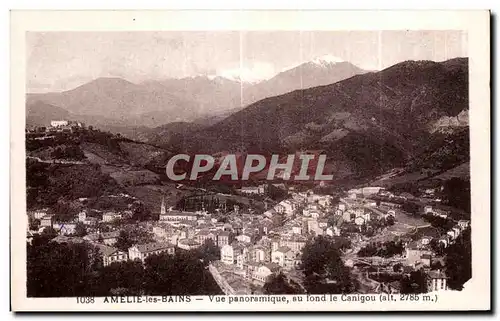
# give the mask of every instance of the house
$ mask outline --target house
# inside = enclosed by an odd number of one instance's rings
[[[453,241],[458,237],[458,236],[455,231],[455,230],[452,229],[448,231],[447,234],[448,235],[450,240]]]
[[[271,262],[266,264],[261,265],[255,270],[253,275],[253,279],[261,283],[265,283],[271,275],[277,275],[281,269],[280,270],[280,266],[276,264]]]
[[[97,233],[89,234],[83,237],[84,239],[93,243],[99,243],[101,240],[103,244],[110,246],[112,246],[116,243],[120,233],[120,231],[112,231],[114,232]]]
[[[66,120],[51,120],[50,125],[55,128],[60,127],[68,126],[69,122]]]
[[[135,245],[129,248],[128,255],[130,260],[134,260],[139,259],[144,263],[145,259],[150,255],[157,254],[166,253],[170,255],[175,255],[175,248],[173,244],[167,243],[159,243],[155,242],[153,243]]]
[[[226,245],[230,244],[233,240],[233,235],[231,232],[225,231],[221,231],[217,233],[217,243],[218,247],[222,248],[225,244]]]
[[[258,262],[256,263],[266,261],[266,252],[263,247],[259,246],[255,247],[250,250],[250,255],[251,261]]]
[[[246,248],[240,244],[238,243],[234,243],[232,244],[224,245],[221,249],[221,261],[226,264],[230,265],[237,264],[238,262],[238,256],[246,254]],[[240,258],[240,263],[243,263],[241,262],[242,258]]]
[[[261,263],[253,261],[249,260],[251,261],[247,261],[244,266],[245,277],[248,279],[252,279],[254,274],[257,270]]]
[[[87,213],[84,211],[83,211],[79,213],[78,216],[78,221],[81,222],[85,222],[87,217]]]
[[[238,241],[246,243],[252,243],[253,241],[253,237],[251,235],[247,234],[241,234],[240,236],[239,234],[236,238]]]
[[[433,238],[430,236],[423,236],[420,240],[421,244],[424,245],[429,245]]]
[[[233,265],[235,262],[233,247],[231,245],[227,244],[226,244],[221,247],[221,261],[225,264],[229,265]]]
[[[346,205],[342,203],[338,204],[338,209],[341,211],[345,211],[346,209]]]
[[[321,228],[327,228],[328,226],[328,219],[326,218],[320,218],[318,221],[318,226]]]
[[[426,247],[421,247],[414,243],[411,243],[406,249],[406,261],[407,265],[412,266],[416,264],[421,262],[421,259],[423,255],[431,255],[432,251]]]
[[[185,239],[180,239],[177,244],[177,245],[180,249],[189,250],[195,249],[200,247],[202,244],[197,241],[193,239],[183,238]]]
[[[432,255],[428,254],[423,254],[420,258],[420,260],[421,264],[425,267],[430,267],[432,262]]]
[[[347,211],[342,214],[343,221],[347,222],[351,222],[356,216],[355,214],[348,211]]]
[[[263,213],[264,216],[268,218],[272,218],[276,213],[277,215],[277,211],[275,209],[271,209],[266,211]]]
[[[83,222],[85,225],[90,226],[94,226],[98,224],[98,219],[94,217],[86,217],[86,218]]]
[[[285,237],[280,240],[279,245],[282,246],[290,248],[295,254],[300,253],[305,246],[307,241],[306,237],[301,236],[297,235],[293,235],[289,237]]]
[[[434,209],[433,213],[431,213],[435,216],[440,217],[444,219],[447,219],[449,215],[449,212],[442,210],[438,209]]]
[[[290,216],[292,215],[295,209],[295,204],[290,201],[291,200],[283,200],[274,207],[274,208],[276,211],[276,212]]]
[[[60,243],[58,244],[65,243],[71,243],[78,244],[85,243],[86,241],[79,237],[70,237],[62,235],[60,235],[50,240],[53,242]]]
[[[198,233],[196,237],[198,243],[203,244],[209,239],[216,245],[217,243],[217,236],[215,233],[208,230],[203,230],[199,232]]]
[[[43,217],[42,218],[40,221],[40,226],[43,227],[52,227],[55,219],[54,215],[47,215]]]
[[[48,209],[40,209],[42,210],[37,210],[28,212],[28,215],[34,219],[41,219],[48,214]]]
[[[311,217],[311,218],[316,219],[318,219],[320,217],[320,213],[317,211],[310,211],[309,213]]]
[[[381,191],[385,189],[386,188],[380,187],[363,187],[362,189],[362,193],[364,197],[372,195],[377,194]]]
[[[236,258],[236,265],[239,269],[243,269],[245,264],[246,264],[247,260],[247,251],[243,250],[243,251],[237,253]]]
[[[447,277],[445,273],[440,271],[441,270],[438,270],[434,271],[429,271],[428,275],[427,276],[427,291],[430,292],[439,292],[448,290]]]
[[[340,236],[340,229],[336,226],[332,226],[334,227],[328,227],[326,230],[326,234],[330,236]]]
[[[290,248],[286,246],[282,246],[277,249],[277,250],[272,252],[271,257],[272,262],[277,264],[281,267],[289,268],[293,267],[293,260],[295,256],[293,252]]]
[[[120,214],[113,212],[107,212],[103,214],[102,218],[102,222],[108,223],[113,221],[118,220],[122,218],[121,214]]]
[[[115,262],[123,262],[128,260],[128,253],[122,251],[116,248],[101,244],[97,244],[96,247],[97,247],[102,258],[103,264],[105,266]]]
[[[245,186],[243,187],[238,191],[244,194],[250,194],[261,195],[265,193],[265,185],[261,185],[257,186]]]
[[[442,246],[446,248],[449,244],[449,240],[447,236],[443,236],[439,238],[438,243],[444,245]]]
[[[470,226],[470,221],[468,220],[459,220],[457,224],[458,224],[458,225],[461,229],[462,231],[466,229]]]
[[[292,233],[296,234],[300,234],[298,235],[302,234],[302,226],[298,225],[294,225],[293,227],[292,225]]]
[[[281,239],[278,235],[277,237],[273,237],[273,239],[271,241],[271,251],[276,251],[280,246]]]
[[[428,205],[424,207],[424,214],[433,214],[433,207],[429,205]]]
[[[363,225],[364,223],[365,225],[365,219],[361,216],[359,216],[355,218],[354,223],[359,226]]]
[[[53,226],[54,229],[59,232],[60,235],[71,235],[75,233],[76,229],[76,223],[72,223],[66,222],[68,223],[54,223]]]
[[[272,228],[274,224],[273,225],[273,221],[267,218],[265,218],[261,221],[262,231],[263,233],[267,235]]]

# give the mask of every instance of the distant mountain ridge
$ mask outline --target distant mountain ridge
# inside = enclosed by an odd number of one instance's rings
[[[212,153],[220,151],[248,153],[271,153],[313,149],[323,150],[332,157],[331,161],[358,175],[373,174],[405,164],[408,160],[422,152],[432,135],[431,128],[441,117],[455,117],[468,108],[468,58],[458,58],[439,63],[430,61],[406,61],[375,73],[361,74],[330,85],[294,91],[286,94],[261,100],[230,116],[217,124],[197,132],[190,139],[190,144],[184,143],[193,152],[205,152]]]
[[[93,119],[104,126],[109,122],[114,126],[140,126],[155,127],[171,122],[193,121],[243,109],[246,105],[268,97],[280,95],[294,90],[334,83],[365,71],[347,62],[328,61],[323,57],[282,72],[270,79],[259,83],[253,84],[218,76],[197,76],[178,79],[152,80],[136,84],[120,78],[99,78],[76,88],[59,93],[27,94],[27,105],[33,105],[38,101],[65,109],[71,114]],[[104,118],[101,122],[98,117]]]
[[[263,81],[248,89],[244,94],[244,101],[249,104],[268,97],[271,97],[287,93],[291,91],[332,84],[356,75],[367,73],[368,72],[348,62],[336,57],[329,55],[325,55],[286,70],[278,74],[269,80]]]

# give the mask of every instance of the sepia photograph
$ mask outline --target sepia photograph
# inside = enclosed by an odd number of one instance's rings
[[[16,248],[24,247],[15,261],[23,268],[12,286],[27,299],[67,300],[80,309],[112,308],[118,305],[137,304],[153,310],[168,310],[178,303],[196,311],[194,304],[226,305],[231,309],[249,309],[249,305],[268,304],[274,310],[295,310],[299,305],[318,304],[314,309],[331,310],[332,303],[356,310],[387,310],[387,305],[406,304],[403,309],[439,309],[439,302],[449,295],[464,298],[484,269],[489,267],[489,250],[475,257],[482,270],[472,260],[479,246],[470,235],[479,235],[489,248],[489,208],[474,206],[473,193],[489,204],[489,184],[482,192],[471,184],[478,174],[472,153],[483,147],[472,130],[489,125],[489,97],[481,108],[471,106],[471,89],[479,76],[488,84],[489,72],[482,75],[470,68],[479,57],[470,52],[474,38],[468,27],[404,28],[314,29],[297,26],[296,30],[271,28],[218,28],[152,29],[23,30],[19,55],[25,69],[18,71],[20,104],[16,104],[19,149],[10,151],[19,159],[19,193],[15,193],[24,209],[14,207]],[[489,270],[486,281],[480,295],[489,298]]]

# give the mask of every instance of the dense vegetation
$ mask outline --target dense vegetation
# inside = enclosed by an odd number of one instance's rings
[[[203,252],[177,250],[175,255],[153,255],[147,258],[144,265],[138,261],[116,262],[104,267],[96,248],[87,244],[73,244],[49,242],[49,238],[42,235],[34,238],[32,244],[27,247],[27,289],[28,297],[64,297],[87,296],[124,295],[193,295],[223,294],[206,268],[209,260]]]
[[[360,249],[357,256],[364,257],[378,256],[386,258],[392,257],[397,255],[401,255],[404,251],[404,245],[401,241],[397,242],[393,241],[390,241],[379,244],[371,243]]]
[[[448,284],[451,289],[458,290],[462,290],[464,283],[470,279],[472,275],[472,261],[471,238],[470,228],[461,233],[461,234],[457,239],[454,244],[446,248],[445,253],[446,254],[445,259],[446,273],[449,278],[448,280]]]
[[[282,273],[271,276],[263,286],[263,293],[268,295],[283,294],[304,294],[299,284],[292,280],[288,280],[286,276]]]
[[[27,159],[26,167],[27,189],[27,202],[28,208],[40,206],[53,206],[63,199],[68,201],[86,197],[96,197],[111,193],[121,192],[120,188],[112,178],[101,172],[99,165],[74,165],[52,164],[40,163],[33,160]]]
[[[303,249],[302,256],[302,268],[305,276],[304,285],[308,293],[315,294],[322,294],[329,293],[333,294],[348,293],[352,293],[356,290],[357,284],[354,278],[351,276],[349,268],[345,266],[342,260],[340,251],[345,247],[348,246],[348,242],[337,242],[332,238],[328,237],[318,236],[313,241],[309,241]]]

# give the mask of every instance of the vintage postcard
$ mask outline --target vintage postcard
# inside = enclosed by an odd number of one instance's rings
[[[11,16],[11,256],[11,299],[13,311],[453,311],[458,310],[485,311],[491,309],[490,230],[490,12],[482,11],[12,11]]]

